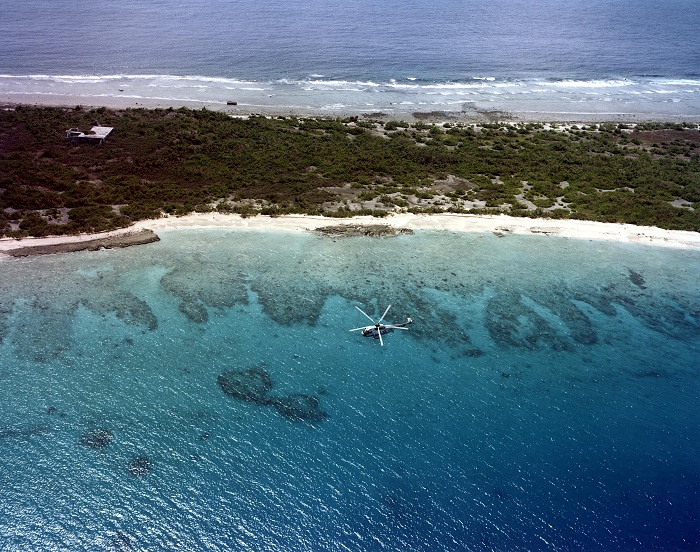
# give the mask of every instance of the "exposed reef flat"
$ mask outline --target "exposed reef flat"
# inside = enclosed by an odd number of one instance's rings
[[[385,224],[341,224],[321,227],[316,229],[315,232],[324,236],[337,237],[355,237],[359,236],[372,237],[391,237],[403,234],[413,234],[413,230],[409,228],[398,227]]]
[[[16,257],[21,257],[81,251],[87,250],[92,251],[103,249],[120,248],[146,244],[156,242],[160,240],[157,234],[149,229],[141,229],[139,230],[90,239],[77,241],[57,241],[54,243],[44,243],[19,247],[5,250],[4,253]]]

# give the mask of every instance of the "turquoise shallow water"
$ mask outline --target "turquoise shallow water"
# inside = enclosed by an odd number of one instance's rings
[[[390,239],[349,238],[339,241],[307,234],[218,230],[164,231],[159,243],[128,249],[0,261],[0,550],[683,550],[700,547],[699,386],[700,331],[700,252],[541,237],[422,232]],[[257,404],[224,393],[216,378],[231,371],[270,377],[271,388]],[[390,321],[415,320],[409,331],[386,335],[384,346],[346,330],[366,323],[354,305],[377,317],[391,302]],[[312,422],[289,419],[280,403],[301,393],[327,417]]]

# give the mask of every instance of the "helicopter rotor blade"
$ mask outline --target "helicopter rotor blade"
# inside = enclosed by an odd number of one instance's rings
[[[378,328],[378,334],[380,342],[380,346],[383,346],[383,343],[381,331]]]
[[[384,318],[388,312],[391,307],[391,303],[386,309],[381,317],[378,322],[379,323],[381,323]]]
[[[366,326],[364,327],[356,328],[349,330],[350,332],[355,331],[363,330],[367,327]]]
[[[355,308],[359,311],[374,324],[375,323],[373,319],[367,315],[364,311],[359,308],[360,307],[355,306]]]

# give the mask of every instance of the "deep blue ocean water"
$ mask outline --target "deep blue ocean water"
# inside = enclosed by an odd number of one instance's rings
[[[452,550],[487,551],[548,550],[697,550],[700,545],[700,444],[698,440],[700,385],[700,252],[561,238],[424,231],[388,239],[352,238],[337,240],[306,234],[217,230],[162,231],[159,243],[119,250],[0,260],[0,550]],[[366,324],[355,305],[377,318],[391,302],[391,322],[415,321],[410,330],[386,335],[384,345],[347,330]],[[253,385],[269,377],[271,389],[257,393],[258,404],[225,394],[218,377],[233,372]],[[321,419],[303,422],[283,416],[279,400],[303,393]]]
[[[526,116],[539,112],[562,118],[576,114],[600,117],[700,118],[700,47],[696,38],[700,7],[696,0],[499,0],[486,2],[470,0],[401,1],[367,0],[348,2],[337,0],[195,0],[191,2],[128,0],[112,3],[28,0],[4,4],[0,21],[0,97],[48,102],[77,98],[84,103],[221,104],[233,99],[244,109],[312,109],[331,114],[352,111],[384,112],[505,110]]]

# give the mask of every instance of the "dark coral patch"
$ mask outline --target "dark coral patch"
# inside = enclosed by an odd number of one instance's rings
[[[197,323],[205,323],[209,320],[208,312],[205,306],[195,301],[183,301],[179,304],[179,309],[190,321]]]
[[[574,344],[591,345],[597,343],[597,335],[591,321],[579,307],[572,302],[575,297],[564,290],[546,293],[542,291],[529,298],[516,291],[502,292],[488,300],[485,323],[491,337],[499,347],[519,347],[531,349],[549,348],[558,351],[573,351]]]
[[[322,421],[328,417],[328,414],[320,409],[319,399],[310,395],[295,393],[274,400],[273,405],[283,417],[293,421],[298,421],[317,422]]]
[[[118,551],[125,550],[133,550],[131,539],[128,535],[120,531],[119,531],[112,536],[112,545],[113,549]]]
[[[195,323],[206,323],[209,318],[208,307],[215,308],[230,308],[237,304],[247,304],[248,300],[247,289],[242,276],[232,272],[227,265],[207,265],[206,278],[202,278],[200,272],[202,267],[200,260],[195,259],[187,263],[182,263],[161,279],[161,285],[163,289],[181,299],[179,309],[189,320]]]
[[[102,449],[106,447],[111,443],[113,436],[112,432],[110,430],[102,428],[92,429],[87,431],[81,436],[80,443],[81,444],[87,447],[97,449]]]
[[[137,477],[141,477],[147,475],[152,471],[153,467],[151,462],[149,458],[145,456],[139,456],[132,459],[127,466],[127,470],[133,475]]]
[[[473,358],[477,358],[481,357],[485,355],[485,352],[480,349],[476,348],[469,348],[464,351],[463,354],[464,357]]]
[[[270,376],[266,371],[259,368],[253,368],[245,371],[229,371],[218,376],[217,382],[225,394],[238,399],[257,404],[270,404],[270,399],[268,394],[272,387],[272,382]]]
[[[628,268],[630,282],[636,286],[641,289],[646,289],[645,280],[643,276],[637,272],[633,270]]]
[[[299,393],[293,393],[283,397],[276,397],[270,394],[272,387],[272,380],[267,372],[259,368],[254,368],[244,371],[229,371],[218,376],[217,382],[226,395],[241,400],[264,406],[273,406],[285,418],[292,421],[318,422],[327,418],[328,414],[320,409],[319,400],[316,396]]]

